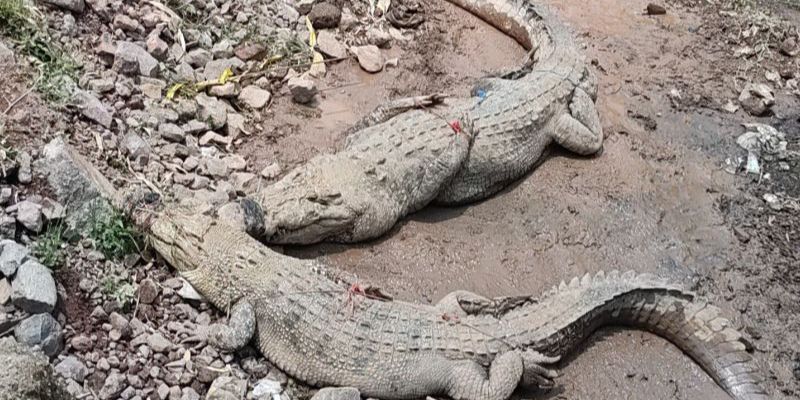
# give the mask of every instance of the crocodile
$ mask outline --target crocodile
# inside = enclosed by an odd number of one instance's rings
[[[297,379],[315,387],[338,386],[355,387],[367,398],[410,399],[442,394],[457,400],[506,400],[520,384],[552,387],[558,374],[551,367],[600,327],[615,325],[643,329],[667,338],[692,358],[733,398],[743,400],[768,399],[760,370],[740,333],[721,314],[720,310],[694,294],[654,275],[612,272],[589,275],[561,284],[538,298],[526,296],[489,299],[467,292],[454,292],[434,306],[373,297],[356,284],[331,279],[326,265],[318,260],[302,260],[276,253],[248,234],[214,218],[172,210],[147,215],[145,225],[151,246],[214,306],[229,311],[228,323],[211,325],[208,342],[224,350],[233,351],[254,340],[263,355],[278,368]]]
[[[479,80],[470,98],[442,98],[436,95],[397,100],[381,106],[349,129],[343,149],[333,154],[323,154],[296,168],[276,183],[264,188],[242,204],[245,214],[253,216],[245,230],[265,242],[280,244],[308,244],[322,241],[355,242],[378,237],[392,228],[399,219],[433,202],[445,205],[469,204],[495,194],[530,171],[541,159],[547,147],[554,142],[578,154],[591,155],[602,150],[603,134],[595,104],[597,87],[595,78],[587,67],[568,30],[546,7],[521,0],[448,0],[500,29],[529,50],[528,61],[514,71]]]

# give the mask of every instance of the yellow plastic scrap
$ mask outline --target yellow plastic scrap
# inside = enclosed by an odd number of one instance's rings
[[[172,85],[168,90],[166,94],[166,99],[170,100],[174,99],[174,98],[178,91],[184,87],[186,85],[183,83],[179,83]]]
[[[309,32],[309,46],[313,49],[316,45],[317,41],[317,37],[316,32],[310,19],[306,15],[306,25]]]
[[[223,86],[233,75],[232,68],[228,67],[221,73],[218,79],[218,83]]]

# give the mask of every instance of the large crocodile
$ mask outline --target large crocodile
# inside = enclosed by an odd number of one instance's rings
[[[587,155],[598,152],[602,148],[603,134],[595,107],[596,83],[568,31],[545,7],[522,0],[447,0],[470,11],[514,38],[530,52],[530,60],[517,70],[498,77],[482,79],[476,87],[476,97],[449,99],[442,105],[425,109],[413,109],[421,105],[435,105],[440,98],[421,97],[411,102],[402,100],[382,106],[352,129],[341,152],[318,156],[287,174],[282,180],[261,190],[245,207],[252,223],[247,230],[255,236],[272,243],[312,243],[325,240],[351,242],[374,238],[386,232],[401,218],[434,201],[443,204],[459,204],[473,202],[491,196],[532,169],[549,144],[555,142],[576,153]]]
[[[550,386],[557,374],[546,367],[556,362],[598,328],[610,325],[623,325],[651,331],[672,341],[709,373],[718,384],[737,400],[767,399],[759,369],[740,335],[715,307],[676,286],[649,275],[602,273],[563,283],[538,299],[531,297],[488,299],[465,292],[452,293],[436,306],[384,300],[367,295],[359,286],[330,280],[321,261],[295,259],[272,251],[245,233],[207,217],[173,211],[161,213],[147,221],[149,237],[154,248],[216,307],[231,311],[228,325],[212,325],[209,341],[223,349],[234,350],[255,339],[259,349],[274,364],[293,377],[314,386],[349,386],[358,388],[364,396],[383,399],[409,399],[442,394],[457,400],[506,400],[520,383]]]

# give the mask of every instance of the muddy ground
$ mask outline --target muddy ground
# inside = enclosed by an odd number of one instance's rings
[[[431,207],[407,219],[383,239],[360,245],[326,245],[288,250],[299,257],[326,257],[339,267],[357,274],[361,279],[388,289],[402,299],[435,302],[452,290],[465,289],[489,296],[538,293],[563,280],[595,271],[616,269],[658,272],[688,281],[726,309],[738,326],[755,335],[756,352],[777,387],[789,398],[797,395],[795,346],[798,342],[797,288],[798,214],[769,212],[759,195],[771,186],[725,172],[725,160],[743,156],[734,139],[744,131],[740,124],[757,120],[743,113],[729,114],[718,110],[723,103],[738,96],[735,87],[744,81],[726,71],[735,70],[735,62],[719,56],[719,42],[704,26],[713,24],[700,8],[671,8],[667,16],[643,16],[644,2],[636,0],[583,2],[569,0],[551,3],[576,32],[600,79],[599,109],[607,139],[603,155],[586,159],[556,151],[551,158],[517,185],[482,203],[460,208]],[[277,158],[290,165],[318,152],[334,149],[344,127],[381,100],[397,95],[443,91],[465,94],[476,76],[515,65],[525,53],[515,43],[466,13],[441,2],[433,2],[434,24],[428,24],[430,37],[401,53],[401,68],[376,76],[367,76],[352,62],[332,67],[333,85],[361,82],[356,86],[331,90],[320,104],[320,118],[295,121],[291,134],[277,140],[269,148]],[[580,354],[564,363],[557,390],[531,395],[535,398],[723,399],[727,397],[708,376],[668,342],[647,333],[609,330],[597,334]],[[776,108],[777,117],[760,120],[782,127],[798,144],[798,98],[783,97]],[[797,193],[797,165],[788,174],[788,191]],[[671,89],[679,90],[687,105],[675,104],[668,95]]]
[[[564,280],[590,272],[614,269],[661,273],[684,281],[722,306],[738,328],[745,330],[778,398],[800,396],[800,360],[797,347],[800,342],[799,262],[800,218],[797,211],[769,209],[762,199],[763,193],[779,193],[796,199],[800,194],[800,165],[794,160],[788,172],[771,169],[771,181],[726,172],[726,160],[735,160],[744,154],[734,140],[744,131],[740,124],[757,120],[783,129],[795,151],[800,141],[799,98],[779,92],[774,116],[756,119],[741,111],[732,114],[719,110],[748,80],[763,81],[764,70],[755,66],[746,72],[719,34],[726,21],[705,6],[671,5],[664,16],[644,16],[642,0],[548,1],[574,30],[599,78],[598,105],[607,141],[603,154],[592,158],[575,157],[555,148],[549,159],[515,186],[484,202],[461,208],[428,208],[404,220],[383,239],[357,245],[322,245],[286,250],[297,257],[321,257],[400,298],[414,301],[435,302],[451,290],[464,289],[489,296],[539,293]],[[399,58],[399,66],[375,75],[364,73],[353,59],[332,65],[322,85],[322,98],[314,107],[295,106],[286,95],[278,95],[253,134],[239,146],[238,153],[246,157],[255,172],[276,161],[287,170],[320,153],[334,151],[342,141],[344,129],[385,99],[434,92],[466,95],[477,77],[517,65],[525,54],[521,47],[481,21],[441,0],[428,3],[424,35],[412,44],[394,47],[388,54]],[[648,333],[612,329],[599,332],[576,354],[562,364],[556,390],[520,394],[525,398],[724,399],[728,397],[708,376],[673,345]],[[4,86],[2,96],[12,100],[24,92],[25,85]],[[60,122],[49,113],[37,132],[57,130]],[[798,23],[798,12],[776,6],[778,15]],[[19,106],[34,110],[42,104],[34,95]],[[38,145],[45,141],[15,137],[20,145]],[[797,68],[797,58],[784,62]]]

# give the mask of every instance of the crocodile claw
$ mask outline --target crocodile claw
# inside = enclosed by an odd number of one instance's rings
[[[560,356],[552,357],[544,355],[534,350],[528,350],[523,351],[522,356],[524,365],[523,382],[525,385],[536,386],[540,388],[552,388],[554,385],[554,379],[558,377],[558,374],[555,370],[547,368],[543,365],[549,365],[557,363],[560,359]]]

